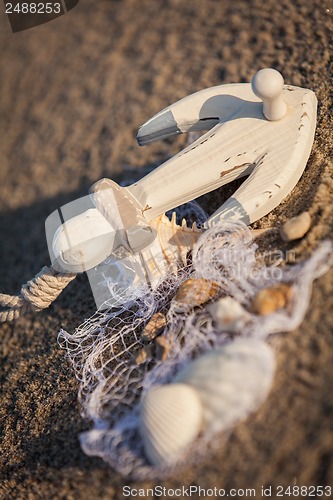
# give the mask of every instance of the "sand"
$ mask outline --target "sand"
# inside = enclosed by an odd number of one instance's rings
[[[279,224],[304,210],[309,210],[313,221],[312,229],[302,241],[288,244],[272,238],[270,248],[293,249],[299,261],[309,256],[321,239],[333,237],[332,95],[333,81],[333,5],[330,0],[296,1],[152,0],[94,1],[82,0],[75,8],[63,17],[33,29],[13,34],[2,10],[0,17],[0,292],[14,293],[49,261],[44,230],[45,217],[63,204],[86,194],[89,186],[104,175],[120,180],[129,166],[139,171],[149,165],[157,165],[184,146],[186,139],[182,137],[141,148],[136,145],[135,134],[140,124],[165,106],[194,91],[221,83],[246,82],[262,67],[272,66],[281,71],[287,83],[314,89],[319,100],[318,121],[314,145],[305,173],[295,189],[281,205],[258,223],[257,227]],[[78,434],[90,425],[81,419],[77,397],[78,385],[71,366],[57,343],[57,334],[61,326],[71,331],[94,312],[94,302],[86,276],[81,274],[49,309],[0,326],[0,433],[0,499],[123,499],[123,486],[130,483],[99,459],[85,456],[79,447]],[[199,485],[203,488],[256,488],[256,497],[260,498],[261,485],[273,485],[273,497],[278,485],[333,485],[333,274],[333,269],[314,283],[312,302],[302,326],[294,332],[275,336],[273,343],[277,356],[277,373],[272,391],[258,412],[234,428],[226,443],[221,436],[221,446],[201,463],[165,481],[131,483],[131,488],[147,488],[157,484],[167,487]],[[231,186],[204,196],[201,202],[206,211],[213,212],[236,186]]]

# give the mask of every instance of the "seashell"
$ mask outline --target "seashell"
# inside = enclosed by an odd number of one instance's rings
[[[201,278],[190,278],[181,283],[173,300],[179,304],[189,305],[193,307],[199,306],[205,303],[214,298],[219,294],[220,290],[219,285],[213,281],[207,279]]]
[[[174,463],[184,454],[187,449],[199,434],[202,426],[203,412],[201,401],[196,391],[188,385],[180,384],[170,384],[154,388],[146,393],[143,397],[140,404],[139,427],[143,442],[145,453],[148,459],[153,465],[164,466]]]
[[[242,306],[238,301],[231,297],[223,297],[208,306],[208,310],[212,315],[216,323],[225,331],[239,331],[243,326],[245,321],[249,316],[249,314]]]
[[[150,221],[150,227],[156,231],[158,240],[165,260],[169,265],[172,270],[176,270],[175,262],[176,263],[181,261],[185,266],[187,262],[187,255],[199,238],[202,232],[196,225],[196,223],[193,223],[192,227],[188,227],[184,218],[180,227],[176,222],[176,213],[173,212],[171,220],[164,214]]]
[[[161,334],[164,329],[166,325],[166,318],[164,314],[159,312],[153,315],[145,327],[142,333],[141,337],[142,341],[148,342],[154,339],[159,335]]]
[[[152,286],[155,286],[160,280],[164,276],[169,272],[176,273],[178,268],[178,264],[186,265],[186,258],[188,253],[192,250],[194,245],[199,238],[202,232],[194,223],[191,227],[187,227],[185,219],[180,227],[176,222],[176,214],[173,213],[171,221],[164,214],[150,221],[150,226],[157,236],[152,244],[141,252],[141,258],[145,268],[145,271]]]
[[[302,238],[309,230],[311,226],[311,218],[310,213],[306,211],[299,215],[290,219],[285,223],[284,223],[280,229],[280,235],[283,240],[287,242]]]
[[[188,384],[196,390],[200,397],[203,408],[204,428],[208,434],[227,429],[239,420],[243,419],[260,405],[267,395],[272,383],[275,366],[275,361],[272,349],[265,343],[258,340],[248,339],[238,339],[216,351],[204,355],[192,362],[175,378],[174,383]]]
[[[261,315],[268,315],[282,308],[285,308],[291,300],[293,296],[293,290],[290,284],[281,283],[277,285],[263,289],[258,292],[254,298],[252,305],[252,309],[254,313]]]

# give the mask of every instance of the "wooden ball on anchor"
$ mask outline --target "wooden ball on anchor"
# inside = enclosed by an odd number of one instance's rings
[[[287,111],[287,106],[283,99],[282,94],[284,80],[281,74],[277,70],[270,68],[266,68],[257,72],[252,79],[251,83],[254,94],[263,101],[263,113],[266,118],[271,121],[276,121],[282,119],[285,115]]]

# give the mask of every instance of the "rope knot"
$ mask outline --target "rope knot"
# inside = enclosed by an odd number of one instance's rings
[[[45,266],[35,277],[22,286],[20,295],[14,296],[4,294],[0,294],[0,305],[8,310],[0,311],[0,322],[11,321],[18,318],[29,310],[38,311],[48,307],[60,294],[65,287],[77,276],[73,273],[61,273],[56,271],[52,268]]]

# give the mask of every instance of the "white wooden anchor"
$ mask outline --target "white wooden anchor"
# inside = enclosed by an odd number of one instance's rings
[[[248,176],[243,184],[205,223],[206,229],[222,220],[234,221],[241,220],[247,224],[254,222],[274,209],[293,189],[304,171],[312,146],[316,124],[316,96],[311,90],[284,84],[281,74],[274,69],[266,68],[256,73],[250,84],[228,84],[205,89],[184,98],[160,112],[140,127],[137,137],[140,146],[183,132],[210,130],[186,148],[139,181],[125,188],[108,179],[97,182],[91,189],[91,199],[95,207],[73,216],[73,210],[62,211],[63,223],[54,231],[55,223],[46,223],[50,255],[53,266],[67,272],[88,272],[98,307],[108,298],[106,293],[96,296],[95,290],[103,280],[114,284],[112,304],[125,301],[129,290],[145,281],[155,285],[180,258],[184,261],[184,256],[197,239],[198,228],[180,227],[163,216],[165,212],[239,178]]]

